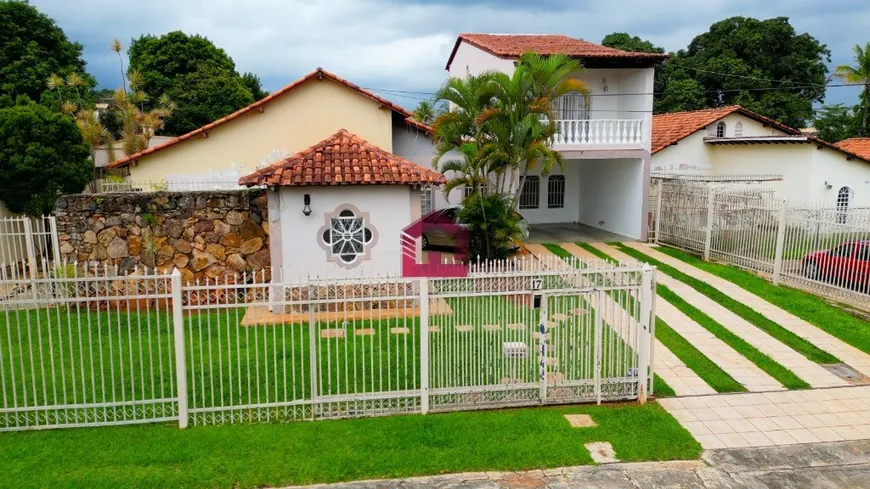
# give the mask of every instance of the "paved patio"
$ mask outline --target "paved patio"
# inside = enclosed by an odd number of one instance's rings
[[[624,241],[631,239],[597,228],[583,224],[575,223],[554,223],[550,224],[539,224],[531,225],[528,243],[552,243],[575,242],[601,242]]]
[[[328,489],[535,489],[539,488],[568,489],[594,488],[599,489],[693,488],[716,489],[741,489],[756,488],[777,489],[822,487],[832,489],[867,487],[870,480],[870,441],[804,444],[779,447],[707,450],[699,461],[686,461],[639,463],[622,463],[515,472],[490,472],[455,474],[392,480],[365,481],[314,486],[307,486]]]

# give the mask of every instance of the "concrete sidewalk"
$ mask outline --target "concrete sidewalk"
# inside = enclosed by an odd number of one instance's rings
[[[504,488],[519,489],[579,489],[583,488],[610,489],[681,488],[727,489],[760,488],[768,489],[807,488],[849,489],[870,487],[870,441],[860,441],[796,445],[777,447],[707,450],[700,461],[684,461],[653,463],[625,463],[518,472],[470,473],[390,480],[365,481],[313,486],[308,488],[337,489],[500,489]]]

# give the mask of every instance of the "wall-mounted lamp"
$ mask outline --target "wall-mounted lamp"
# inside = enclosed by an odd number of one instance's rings
[[[832,184],[831,184],[826,181],[825,182],[825,188],[829,190],[832,189]]]
[[[304,201],[303,211],[302,211],[305,216],[310,216],[312,212],[312,210],[310,206],[311,203],[311,199],[310,194],[304,194],[303,202]]]
[[[602,82],[602,88],[603,92],[607,93],[609,89],[606,78],[602,78],[601,84]]]

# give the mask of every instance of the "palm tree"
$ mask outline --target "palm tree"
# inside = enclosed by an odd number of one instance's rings
[[[67,77],[66,84],[74,89],[76,93],[78,103],[81,105],[81,96],[79,88],[85,86],[85,81],[83,77],[75,72],[71,72]]]
[[[60,103],[62,106],[64,102],[63,95],[61,89],[65,84],[64,79],[56,73],[52,73],[49,77],[46,83],[49,90],[53,90],[57,92]]]
[[[868,112],[870,112],[870,42],[867,42],[864,48],[857,44],[853,47],[855,66],[847,65],[841,65],[836,67],[834,75],[848,83],[855,84],[860,84],[864,87],[861,95],[863,108],[862,130],[866,133],[868,124]]]
[[[124,93],[126,94],[127,90],[125,73],[124,69],[123,58],[121,54],[123,50],[123,45],[119,39],[115,38],[112,42],[110,46],[111,50],[117,54],[119,59],[121,70],[122,80]]]
[[[471,188],[473,190],[465,195],[471,195],[479,193],[487,184],[487,174],[486,161],[476,143],[469,142],[459,148],[459,152],[462,156],[461,159],[452,159],[442,162],[438,168],[441,173],[450,173],[451,177],[444,186],[443,191],[445,196],[449,196],[450,192],[459,187]]]
[[[436,164],[449,151],[458,150],[466,143],[475,141],[480,142],[485,135],[480,124],[479,118],[491,101],[495,90],[491,73],[486,73],[476,76],[470,76],[466,79],[452,78],[448,79],[435,95],[434,99],[438,102],[448,102],[453,109],[439,115],[432,125],[434,131],[433,138],[436,144],[436,155],[432,162]]]
[[[431,101],[427,100],[421,100],[418,104],[413,113],[413,118],[418,122],[429,125],[435,120],[436,116],[435,108]]]

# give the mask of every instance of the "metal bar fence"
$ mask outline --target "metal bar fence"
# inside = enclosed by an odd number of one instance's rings
[[[0,268],[4,269],[10,277],[33,277],[38,276],[45,272],[50,272],[48,265],[56,262],[58,256],[58,236],[55,216],[45,216],[34,218],[20,216],[0,218]],[[1,297],[4,290],[0,290]]]
[[[854,306],[866,309],[870,308],[870,209],[856,208],[824,202],[796,203],[777,198],[772,190],[750,187],[720,187],[687,183],[663,182],[656,185],[661,197],[661,208],[653,218],[659,229],[654,240],[716,260],[759,272],[774,281],[805,290]]]
[[[172,421],[181,426],[370,416],[559,403],[643,399],[650,388],[652,356],[649,331],[653,282],[649,267],[575,263],[573,268],[554,258],[549,260],[526,259],[473,264],[468,278],[363,277],[351,279],[283,279],[265,272],[183,284],[179,272],[162,276],[143,269],[121,277],[117,268],[69,264],[67,275],[30,278],[0,274],[0,284],[20,291],[0,300],[0,431]]]

